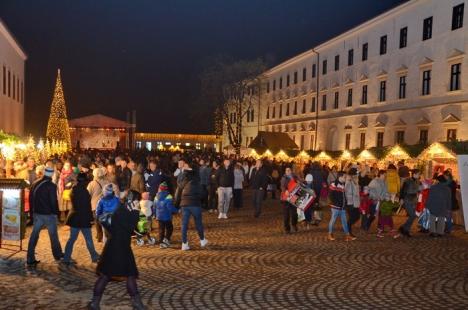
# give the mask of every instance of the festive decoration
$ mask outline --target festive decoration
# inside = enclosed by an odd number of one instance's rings
[[[396,146],[392,147],[385,157],[384,160],[385,161],[393,161],[406,160],[411,158],[409,154],[400,146],[398,145],[394,145]]]
[[[318,162],[324,161],[328,161],[332,160],[331,156],[329,155],[324,151],[320,152],[314,159],[316,161],[320,161]]]
[[[455,161],[457,157],[456,156],[453,152],[441,144],[436,142],[431,145],[422,152],[418,157],[418,159],[426,161],[430,160],[439,159],[451,160]]]
[[[364,150],[358,155],[357,160],[360,161],[372,161],[376,160],[376,158],[371,152],[367,150]]]
[[[310,157],[308,153],[304,151],[301,151],[300,153],[295,156],[295,160],[301,162],[305,162],[311,159],[310,158]]]
[[[282,150],[280,150],[275,156],[276,159],[280,161],[285,161],[289,160],[289,156]]]
[[[348,150],[344,150],[340,156],[339,159],[341,161],[349,161],[353,160],[353,156],[352,155]]]
[[[249,154],[249,157],[253,157],[255,159],[259,159],[260,157],[260,156],[253,148],[252,150]]]
[[[67,149],[71,147],[71,141],[66,108],[60,73],[60,69],[58,69],[56,84],[49,117],[46,136],[47,140],[56,141],[56,143],[63,141],[67,147]]]
[[[273,155],[271,151],[267,149],[262,155],[262,157],[264,157],[268,159],[273,159],[274,156]]]

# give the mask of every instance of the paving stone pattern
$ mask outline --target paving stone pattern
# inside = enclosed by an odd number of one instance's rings
[[[175,217],[174,248],[163,250],[156,246],[133,247],[140,273],[138,283],[144,304],[150,309],[468,309],[468,238],[459,227],[452,236],[435,239],[417,233],[410,239],[375,238],[375,234],[358,233],[358,241],[345,243],[337,222],[337,242],[326,241],[326,223],[308,230],[302,229],[297,233],[285,236],[281,229],[281,208],[278,201],[267,200],[261,219],[255,219],[247,199],[245,209],[230,213],[230,220],[218,220],[215,214],[204,213],[205,232],[210,243],[207,249],[200,249],[193,226],[190,235],[191,252],[180,252],[180,219]],[[0,248],[0,309],[84,309],[92,293],[92,287],[96,277],[82,237],[78,238],[73,255],[79,264],[69,267],[56,263],[52,258],[48,236],[44,229],[37,248],[37,259],[42,261],[34,271],[25,267],[25,252],[6,259],[10,252]],[[131,309],[124,283],[109,283],[102,304],[102,309]],[[70,232],[61,226],[59,232],[63,248]],[[399,223],[405,218],[396,216],[395,221]],[[102,244],[97,244],[98,251],[102,249]]]

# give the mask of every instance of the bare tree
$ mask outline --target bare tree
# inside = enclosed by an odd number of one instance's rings
[[[258,102],[262,91],[263,84],[261,74],[266,67],[262,59],[258,59],[251,61],[234,61],[221,57],[219,57],[209,66],[204,69],[201,75],[201,88],[204,99],[216,114],[216,118],[224,124],[217,124],[217,134],[221,134],[220,129],[226,130],[229,142],[235,149],[239,155],[243,139],[242,134],[243,121],[246,116],[252,109],[254,103]]]

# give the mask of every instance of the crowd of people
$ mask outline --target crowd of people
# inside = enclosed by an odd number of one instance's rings
[[[162,250],[170,247],[174,227],[172,221],[174,214],[181,213],[181,250],[190,250],[187,234],[190,220],[193,216],[201,247],[206,247],[208,243],[204,230],[202,215],[204,210],[210,213],[217,213],[220,221],[229,220],[231,207],[238,209],[244,208],[245,189],[252,192],[252,216],[259,219],[266,198],[279,199],[283,210],[283,229],[286,234],[297,232],[302,221],[301,229],[309,230],[314,226],[319,226],[323,218],[323,212],[329,209],[331,214],[328,226],[328,240],[335,241],[334,227],[339,216],[346,241],[353,241],[358,237],[356,231],[371,233],[373,221],[377,220],[375,236],[382,239],[387,233],[394,238],[411,236],[413,222],[418,218],[419,231],[438,238],[453,229],[451,212],[459,207],[456,198],[457,185],[450,170],[437,171],[431,180],[422,179],[419,169],[410,170],[403,161],[389,164],[386,170],[364,164],[349,163],[344,167],[330,166],[314,162],[302,164],[222,155],[218,153],[194,151],[182,153],[161,152],[153,153],[140,151],[129,153],[82,151],[54,157],[43,163],[37,163],[31,158],[16,162],[10,170],[0,161],[0,175],[21,178],[30,184],[26,206],[32,230],[29,240],[27,259],[27,266],[37,266],[35,250],[40,230],[46,226],[50,237],[53,257],[65,265],[76,263],[72,258],[74,244],[80,232],[84,237],[91,261],[97,263],[98,278],[89,307],[98,310],[101,297],[108,282],[116,278],[126,277],[128,291],[135,309],[143,309],[136,283],[138,273],[131,247],[132,235],[146,234],[150,240],[151,231],[158,230],[157,243]],[[316,199],[303,212],[288,201],[288,184],[293,180],[312,190]],[[60,222],[70,227],[70,235],[63,252],[58,236],[57,226]],[[409,218],[397,230],[394,226],[393,215],[405,209]],[[100,255],[94,246],[94,242],[106,242]],[[95,225],[95,237],[91,235]]]

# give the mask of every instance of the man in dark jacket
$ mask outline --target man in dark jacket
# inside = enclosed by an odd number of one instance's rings
[[[268,177],[267,172],[263,164],[262,160],[258,159],[255,166],[252,171],[250,179],[250,188],[253,189],[253,200],[255,212],[254,215],[257,218],[261,215],[261,206],[265,193],[268,183]]]
[[[162,170],[158,169],[157,165],[155,161],[150,161],[149,168],[149,170],[145,173],[144,178],[145,176],[145,183],[146,189],[150,194],[150,200],[153,201],[155,197],[158,190],[159,186],[162,181]]]
[[[234,176],[234,172],[233,167],[229,159],[225,159],[222,166],[217,170],[216,179],[218,187],[218,204],[219,214],[218,219],[227,219],[227,214],[233,194]]]
[[[219,168],[219,164],[215,161],[213,161],[212,166],[209,177],[208,190],[208,209],[210,213],[216,211],[217,205],[217,189],[218,187],[216,179],[216,175]]]
[[[410,233],[411,227],[413,223],[416,218],[416,207],[418,198],[418,194],[420,190],[420,180],[419,182],[420,175],[420,171],[416,169],[412,171],[412,177],[405,180],[401,189],[400,193],[400,197],[403,201],[403,205],[406,210],[408,214],[408,218],[406,222],[399,228],[400,233],[405,236],[410,237]]]
[[[35,182],[31,187],[29,199],[30,205],[33,215],[33,229],[28,243],[27,260],[27,266],[34,266],[39,262],[35,257],[35,250],[39,237],[40,230],[45,226],[48,230],[49,235],[51,242],[53,255],[56,260],[60,260],[63,256],[61,245],[59,241],[57,229],[57,219],[59,212],[57,196],[57,187],[52,181],[51,177],[54,175],[54,168],[47,167],[43,178]]]
[[[91,223],[93,220],[93,216],[91,206],[91,197],[86,187],[88,182],[88,177],[86,173],[80,173],[77,177],[77,184],[73,186],[71,194],[72,208],[67,218],[66,225],[70,226],[70,237],[65,247],[65,252],[63,260],[63,263],[68,264],[75,262],[71,259],[74,244],[80,231],[81,231],[85,239],[87,248],[91,257],[92,262],[97,262],[99,257],[99,256],[95,249],[92,238]]]
[[[119,162],[120,167],[119,165],[116,169],[116,174],[117,184],[119,188],[120,195],[120,199],[124,199],[127,195],[130,189],[132,175],[132,171],[128,168],[127,164],[128,164],[126,159],[121,159]]]
[[[432,185],[429,190],[428,197],[426,203],[426,207],[430,213],[430,229],[429,227],[431,237],[439,237],[444,234],[446,218],[448,213],[451,208],[451,199],[452,194],[450,189],[447,185],[447,179],[442,175],[437,177],[438,184]]]

